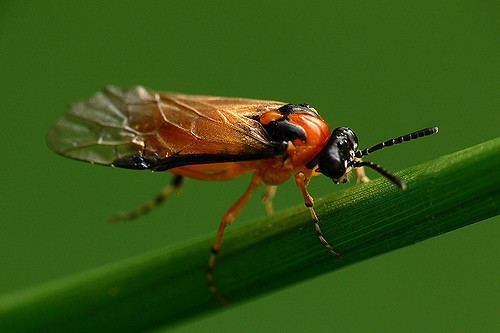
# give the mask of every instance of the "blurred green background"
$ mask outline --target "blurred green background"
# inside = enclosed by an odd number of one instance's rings
[[[348,126],[356,130],[363,146],[422,127],[438,125],[440,135],[378,153],[371,159],[395,171],[499,136],[500,118],[500,10],[499,1],[374,1],[356,2],[322,1],[313,2],[269,1],[236,2],[228,1],[127,2],[2,1],[0,5],[0,76],[2,161],[0,167],[2,193],[0,233],[0,294],[15,291],[215,231],[220,217],[245,187],[250,177],[223,183],[188,181],[184,192],[136,223],[111,225],[104,222],[111,213],[136,206],[151,197],[169,181],[169,175],[105,168],[61,158],[45,148],[45,132],[70,103],[89,96],[108,83],[124,86],[142,84],[159,90],[304,102],[315,106],[332,127]],[[498,248],[500,229],[497,217],[339,271],[316,278],[174,328],[176,332],[214,331],[326,330],[340,332],[491,332],[500,330],[500,255]],[[301,196],[290,182],[279,188],[276,208],[301,204]],[[311,192],[317,196],[343,189],[320,177],[312,183]],[[233,228],[263,214],[258,198],[254,199]],[[476,180],[463,178],[463,187]]]

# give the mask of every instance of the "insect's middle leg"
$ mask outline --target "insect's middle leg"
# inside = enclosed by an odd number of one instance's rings
[[[262,197],[262,204],[263,204],[266,215],[269,216],[273,215],[273,200],[276,194],[277,186],[273,185],[268,185],[266,188],[264,195]]]
[[[295,180],[297,185],[303,194],[305,206],[309,209],[314,225],[316,234],[319,240],[329,253],[335,256],[339,256],[339,254],[335,251],[331,245],[325,238],[320,227],[319,220],[315,212],[314,207],[314,200],[307,190],[307,186],[309,182],[310,178],[306,176],[303,172],[296,173]]]
[[[214,276],[213,274],[215,269],[217,256],[221,248],[225,228],[232,223],[249,200],[252,194],[255,190],[263,181],[257,176],[255,174],[249,186],[243,194],[224,215],[219,225],[216,238],[211,249],[211,254],[209,258],[207,272],[207,281],[210,292],[215,295],[216,298],[223,303],[227,303],[227,300],[218,289],[215,283]]]
[[[120,221],[128,221],[133,220],[150,212],[154,208],[159,205],[173,194],[178,191],[179,191],[182,186],[183,180],[183,176],[175,175],[172,179],[171,183],[168,185],[159,193],[153,198],[142,205],[128,212],[122,213],[118,213],[113,215],[109,218],[109,222],[113,223]]]

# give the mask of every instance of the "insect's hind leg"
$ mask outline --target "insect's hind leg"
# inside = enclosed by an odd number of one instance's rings
[[[173,194],[178,191],[179,191],[182,186],[183,182],[183,176],[175,175],[172,179],[171,183],[168,185],[159,193],[153,198],[142,205],[128,212],[122,213],[117,213],[113,215],[109,218],[109,222],[113,223],[121,221],[130,221],[140,217],[150,212],[154,208],[159,205]]]
[[[255,189],[262,183],[261,179],[257,176],[254,176],[249,186],[243,194],[224,215],[219,225],[216,238],[211,249],[211,253],[209,258],[207,270],[207,280],[209,291],[223,304],[228,304],[229,300],[223,295],[217,287],[214,278],[214,271],[215,269],[217,256],[221,248],[225,228],[232,223],[239,214],[242,208],[246,205]]]

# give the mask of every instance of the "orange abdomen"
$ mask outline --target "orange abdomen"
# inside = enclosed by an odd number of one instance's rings
[[[171,169],[169,171],[175,174],[199,180],[228,180],[236,178],[255,169],[254,162],[226,162],[222,163],[204,164],[183,166]]]

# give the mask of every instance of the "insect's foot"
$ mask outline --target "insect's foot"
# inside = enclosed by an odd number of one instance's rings
[[[113,223],[130,221],[136,217],[131,217],[130,214],[122,213],[117,213],[112,215],[107,219],[108,223]]]
[[[337,252],[328,244],[328,246],[324,245],[324,246],[329,253],[336,258],[340,258],[341,256],[341,254]]]
[[[222,305],[228,305],[231,303],[229,299],[223,295],[221,291],[218,288],[215,281],[214,274],[215,267],[218,250],[212,248],[211,251],[211,256],[210,254],[207,270],[207,285],[210,292],[217,301]]]
[[[370,178],[365,175],[363,176],[359,178],[358,177],[358,182],[361,183],[365,184],[370,182]]]

